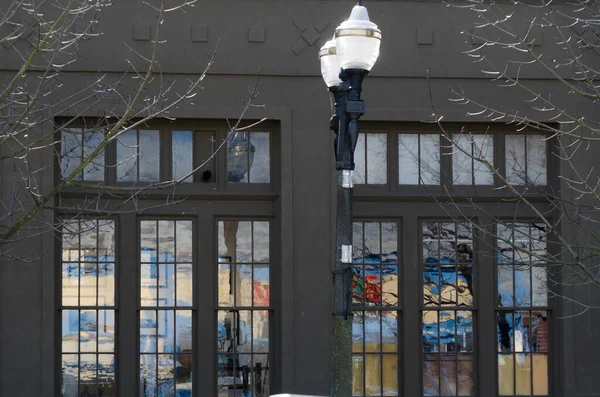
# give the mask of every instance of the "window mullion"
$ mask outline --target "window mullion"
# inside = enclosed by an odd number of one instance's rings
[[[118,258],[120,265],[117,270],[121,277],[117,277],[119,294],[118,299],[119,305],[117,313],[119,327],[117,349],[118,391],[120,396],[135,396],[138,382],[137,369],[133,372],[137,376],[132,376],[132,368],[139,368],[139,344],[137,340],[139,324],[139,313],[138,284],[139,276],[137,256],[139,241],[134,243],[133,236],[138,236],[136,216],[132,214],[126,214],[121,217],[119,224],[119,231],[116,242],[117,246]]]
[[[404,389],[402,395],[407,396],[422,396],[422,382],[417,380],[422,380],[422,343],[414,343],[421,340],[420,315],[421,317],[422,284],[414,281],[422,279],[420,272],[423,267],[415,263],[422,256],[418,253],[422,246],[420,240],[421,232],[404,233],[403,255],[402,260],[403,265],[402,289],[403,293],[402,318],[401,324],[403,328],[402,333],[404,337],[402,341],[403,377],[407,381],[402,383]],[[403,218],[403,230],[414,231],[420,230],[417,216],[408,216]]]
[[[474,306],[477,312],[476,319],[477,323],[475,349],[476,359],[473,367],[477,369],[475,387],[475,395],[488,396],[496,395],[497,391],[496,371],[497,365],[497,319],[495,313],[496,297],[489,291],[496,291],[496,269],[494,257],[494,250],[495,244],[493,231],[484,235],[480,232],[476,234],[475,245],[476,258],[474,258],[474,272],[477,278],[477,284],[475,290],[476,300]],[[483,215],[477,220],[482,225],[493,225],[494,220]]]

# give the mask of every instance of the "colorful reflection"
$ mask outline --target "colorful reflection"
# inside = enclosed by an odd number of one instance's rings
[[[398,382],[399,372],[398,361],[399,349],[398,288],[399,284],[398,249],[398,234],[397,223],[389,222],[354,222],[353,227],[353,287],[352,291],[353,309],[352,342],[353,360],[353,396],[399,396]]]
[[[116,329],[114,304],[115,300],[115,243],[114,220],[67,220],[63,223],[62,236],[62,266],[61,289],[62,301],[61,330],[62,336],[61,349],[62,372],[61,395],[66,397],[95,396],[115,396],[115,341]]]

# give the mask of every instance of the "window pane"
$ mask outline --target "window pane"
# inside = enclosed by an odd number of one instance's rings
[[[456,134],[452,137],[454,146],[452,154],[453,172],[454,184],[459,185],[489,185],[493,184],[493,174],[486,163],[489,162],[493,167],[493,136],[481,134]]]
[[[546,169],[547,165],[546,142],[546,137],[542,135],[526,135],[527,145],[527,178],[529,182],[535,185],[547,185],[547,173]]]
[[[440,182],[440,138],[439,134],[422,134],[420,137],[420,161],[421,183],[427,185],[438,185]]]
[[[494,164],[494,139],[492,135],[473,135],[473,155],[475,160],[473,165],[474,167],[474,177],[476,185],[492,185],[494,182],[494,174],[490,170],[488,163],[493,166]],[[485,160],[486,162],[481,161],[481,160]]]
[[[117,139],[117,181],[137,181],[137,165],[138,159],[137,154],[138,150],[137,135],[137,131],[133,130],[128,130],[120,134]]]
[[[62,138],[61,141],[61,173],[63,178],[68,176],[81,164],[83,147],[81,130],[72,129],[74,130],[64,130],[61,134]],[[74,178],[76,180],[81,179],[81,174],[80,174]]]
[[[398,139],[399,143],[398,147],[399,165],[399,184],[410,185],[419,185],[419,135],[415,134],[399,134]]]
[[[84,167],[83,174],[83,179],[91,181],[104,181],[104,167],[105,163],[104,156],[104,151],[101,151],[88,165]],[[89,158],[93,151],[101,144],[104,139],[104,133],[101,131],[84,132],[84,149],[83,147],[84,155],[84,159]]]
[[[251,151],[254,150],[254,155],[252,163],[251,161],[250,174],[250,183],[270,183],[270,148],[269,132],[250,132],[250,145]]]
[[[453,141],[452,160],[453,166],[452,173],[453,171],[454,184],[459,185],[468,185],[472,184],[472,149],[471,136],[467,134],[457,134],[452,137]]]
[[[367,141],[367,184],[387,184],[387,134],[377,134],[371,133],[366,135]]]
[[[506,135],[505,145],[506,155],[505,153],[506,165],[506,178],[509,184],[524,185],[526,178],[525,140],[524,135]]]
[[[79,367],[79,360],[77,354],[62,354],[62,397],[78,397],[78,389]]]
[[[193,154],[194,150],[193,139],[193,135],[192,131],[172,131],[172,167],[173,179],[178,180],[190,173],[193,169]],[[184,180],[184,182],[193,182],[193,175]]]
[[[159,131],[155,130],[139,130],[139,181],[158,181],[160,178],[160,146]]]
[[[366,142],[365,133],[359,133],[354,155],[355,169],[353,173],[353,184],[366,184],[366,146],[365,140]]]

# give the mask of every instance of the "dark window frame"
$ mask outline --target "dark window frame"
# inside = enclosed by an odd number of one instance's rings
[[[355,196],[362,197],[400,197],[408,199],[412,198],[435,197],[442,199],[446,197],[484,197],[492,199],[500,199],[514,197],[514,193],[507,189],[498,189],[502,184],[498,176],[494,174],[494,183],[490,185],[453,185],[452,153],[453,149],[451,144],[442,136],[439,125],[428,123],[408,123],[365,121],[361,123],[361,133],[388,132],[388,151],[387,155],[388,163],[388,183],[384,185],[355,184]],[[399,184],[398,155],[398,134],[440,134],[440,154],[441,158],[440,185],[409,185]],[[484,134],[490,135],[493,139],[494,165],[501,175],[506,175],[505,162],[505,136],[519,134],[548,135],[546,132],[531,128],[519,131],[515,128],[505,124],[469,123],[467,132],[464,123],[446,123],[442,125],[446,133],[450,135],[463,133]],[[557,186],[559,169],[554,142],[555,138],[549,137],[546,141],[546,161],[547,183],[543,185],[514,185],[518,192],[528,191],[528,196],[540,198],[549,193]]]
[[[214,141],[212,145],[216,151],[213,158],[209,160],[207,165],[193,174],[193,182],[183,182],[177,186],[177,191],[186,194],[193,195],[216,194],[221,193],[238,195],[243,194],[273,194],[279,191],[281,185],[280,176],[281,149],[280,124],[274,121],[263,121],[259,125],[243,130],[243,132],[269,132],[270,170],[270,183],[227,183],[227,139],[229,128],[225,121],[213,119],[178,119],[173,121],[161,119],[155,120],[136,126],[133,130],[159,130],[160,159],[159,181],[151,182],[126,182],[117,180],[117,144],[116,140],[107,145],[104,152],[105,164],[105,174],[104,181],[73,181],[88,186],[144,187],[157,182],[171,180],[173,174],[172,165],[172,131],[192,131],[194,143],[193,160],[194,168],[204,161],[199,154],[207,150],[198,135],[213,135]],[[86,128],[90,126],[99,126],[89,130],[97,130],[107,123],[107,119],[87,118],[72,119],[56,118],[55,123],[57,130],[55,136],[55,184],[59,184],[62,180],[61,169],[59,159],[62,148],[61,130],[63,126],[70,128]],[[71,186],[66,191],[83,193],[92,192],[94,189]],[[211,166],[213,176],[209,182],[202,181],[202,173]],[[249,120],[247,124],[251,124],[254,120]]]

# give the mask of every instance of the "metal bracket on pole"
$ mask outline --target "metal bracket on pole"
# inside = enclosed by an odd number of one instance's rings
[[[352,248],[354,248],[350,245],[342,245],[341,254],[341,262],[344,263],[348,263],[346,264],[352,263]]]
[[[347,189],[349,188],[353,188],[353,179],[352,181],[353,171],[351,170],[343,170],[342,173],[342,187]]]

